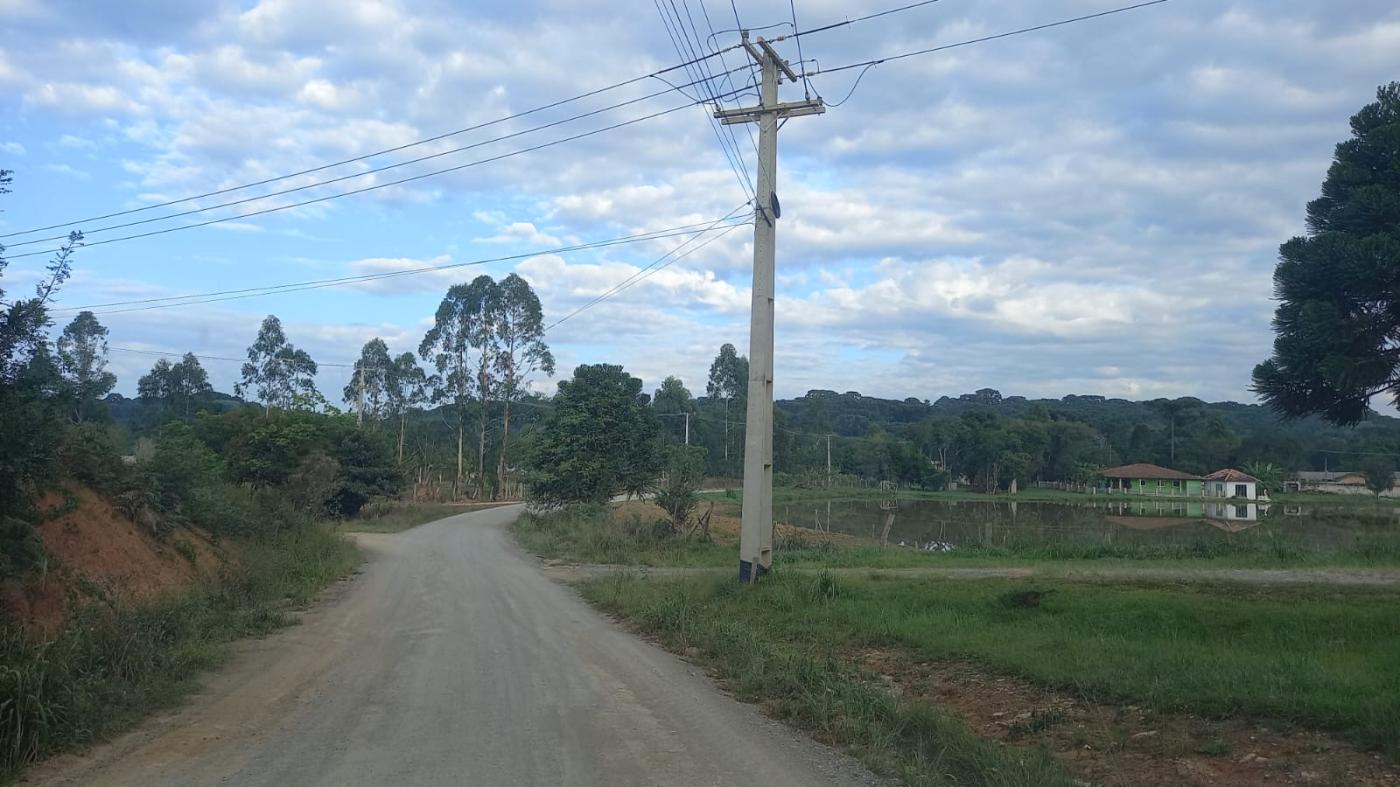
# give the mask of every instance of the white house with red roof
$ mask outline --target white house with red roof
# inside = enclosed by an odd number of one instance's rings
[[[1205,476],[1204,493],[1207,497],[1227,498],[1253,500],[1258,499],[1261,483],[1258,479],[1237,469],[1228,468],[1215,471]]]

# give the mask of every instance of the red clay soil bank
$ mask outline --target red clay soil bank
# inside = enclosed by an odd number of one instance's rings
[[[69,609],[104,598],[146,600],[187,588],[202,578],[213,578],[228,561],[228,554],[201,532],[185,528],[159,538],[150,529],[134,522],[95,493],[81,487],[76,491],[77,507],[40,525],[38,531],[48,554],[48,567],[21,580],[6,582],[0,589],[0,602],[7,617],[38,637],[47,637],[57,631]],[[65,506],[65,495],[52,493],[40,500],[39,510],[57,510]]]

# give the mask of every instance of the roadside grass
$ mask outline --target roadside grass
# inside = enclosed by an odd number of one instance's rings
[[[1029,487],[1013,495],[1002,493],[991,494],[968,490],[938,491],[902,489],[897,492],[899,499],[956,502],[1054,502],[1058,503],[1168,501],[1199,501],[1206,499],[1199,496],[1149,496],[1101,493],[1096,495],[1052,489]],[[876,500],[892,496],[891,492],[869,487],[817,487],[779,486],[774,488],[774,505],[831,500]],[[1400,497],[1385,497],[1377,499],[1373,495],[1318,493],[1275,493],[1268,503],[1293,505],[1321,505],[1332,507],[1378,508],[1388,510],[1400,507]],[[738,490],[724,490],[737,496]]]
[[[1048,573],[1121,569],[1149,566],[1161,569],[1379,567],[1400,566],[1400,528],[1329,550],[1305,547],[1286,530],[1262,525],[1254,531],[1231,538],[1169,543],[1044,543],[965,545],[951,552],[930,552],[910,548],[882,547],[872,541],[854,538],[832,539],[814,531],[787,527],[780,528],[774,540],[774,565],[808,568],[1030,568]],[[574,562],[624,565],[728,567],[736,563],[736,541],[732,536],[718,532],[710,542],[674,535],[656,520],[611,507],[577,506],[552,512],[522,515],[515,528],[525,549],[543,557]],[[737,506],[720,504],[715,513],[737,517]]]
[[[747,606],[745,597],[782,589],[798,594],[806,604],[824,604],[833,585],[820,582],[770,583],[756,593],[729,582],[676,581],[657,583],[622,574],[583,583],[584,595],[604,609],[625,617],[675,651],[688,652],[716,673],[740,699],[761,703],[768,714],[811,732],[818,739],[848,749],[875,771],[911,785],[991,785],[1010,787],[1073,785],[1077,783],[1045,751],[1009,748],[977,737],[956,717],[932,705],[900,701],[807,637],[775,637],[758,617],[735,614]]]
[[[493,503],[471,504],[426,502],[383,501],[367,504],[357,517],[344,521],[339,528],[344,532],[375,533],[396,533],[424,524],[455,515],[510,504],[506,503]]]
[[[663,566],[726,566],[736,562],[734,548],[723,541],[706,541],[674,535],[662,520],[617,511],[609,506],[575,505],[554,511],[524,513],[515,524],[515,535],[525,549],[544,558],[586,563]]]
[[[1400,591],[1237,585],[1061,582],[1052,580],[949,580],[777,573],[751,589],[712,576],[674,579],[613,576],[581,582],[583,594],[602,607],[627,618],[674,647],[698,646],[719,672],[753,699],[780,699],[779,715],[824,732],[832,722],[803,709],[804,703],[824,702],[825,683],[846,656],[870,648],[892,648],[923,660],[967,660],[1051,688],[1069,691],[1095,702],[1129,704],[1214,718],[1242,717],[1266,723],[1296,724],[1338,733],[1364,747],[1400,758],[1400,616]],[[816,679],[789,665],[784,676],[768,662],[752,666],[745,650],[782,654],[793,663],[821,665]],[[1049,593],[1036,606],[1006,604],[1007,596],[1031,589]]]
[[[114,600],[84,607],[70,617],[51,640],[41,643],[28,639],[15,627],[0,628],[0,783],[12,781],[27,763],[57,752],[89,745],[129,726],[155,709],[170,706],[194,687],[198,674],[226,658],[233,640],[266,634],[291,622],[286,608],[310,601],[324,586],[350,572],[362,558],[354,545],[324,526],[307,524],[255,541],[237,543],[238,563],[219,580],[176,596],[133,605]]]

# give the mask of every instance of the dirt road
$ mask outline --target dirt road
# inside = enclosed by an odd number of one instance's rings
[[[462,514],[398,534],[359,536],[372,557],[361,576],[339,586],[297,626],[242,647],[234,661],[205,680],[205,689],[179,709],[87,754],[57,758],[31,771],[25,783],[127,785],[803,785],[876,783],[852,760],[808,740],[720,693],[697,669],[619,629],[544,575],[514,545],[504,527],[519,514],[518,506]]]

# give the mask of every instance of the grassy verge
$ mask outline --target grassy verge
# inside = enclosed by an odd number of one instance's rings
[[[397,502],[367,505],[356,518],[345,521],[341,527],[344,532],[382,533],[400,532],[417,526],[462,513],[494,507],[505,503],[465,504],[425,502]]]
[[[631,513],[622,513],[605,506],[576,505],[553,512],[523,514],[515,524],[516,537],[527,550],[542,557],[578,562],[630,565],[679,566],[720,566],[735,563],[734,548],[722,541],[704,541],[672,535],[663,522]]]
[[[219,581],[176,597],[133,605],[115,603],[86,607],[67,621],[59,633],[47,643],[34,643],[10,627],[0,632],[0,783],[14,777],[25,764],[45,755],[89,744],[125,728],[154,709],[171,704],[194,686],[194,677],[227,656],[229,643],[239,638],[264,634],[287,623],[287,605],[307,602],[327,584],[349,572],[361,559],[354,545],[322,526],[308,525],[240,546],[240,564]]]
[[[1168,502],[1199,502],[1203,500],[1219,500],[1198,496],[1149,496],[1101,493],[1094,495],[1076,492],[1031,487],[1019,491],[1015,496],[1005,493],[990,494],[968,490],[946,491],[898,490],[899,499],[954,502],[1051,502],[1058,503],[1163,501]],[[774,488],[775,505],[831,500],[878,499],[890,497],[890,492],[868,487],[800,487],[789,486]],[[1400,506],[1400,497],[1376,498],[1370,495],[1315,493],[1277,493],[1268,502],[1291,505],[1321,505],[1331,507],[1379,508],[1386,510]]]
[[[833,722],[809,704],[835,703],[825,681],[838,679],[842,657],[865,648],[890,648],[927,660],[962,659],[1099,702],[1136,704],[1163,711],[1292,723],[1336,732],[1365,747],[1400,757],[1400,618],[1395,617],[1400,592],[1295,588],[1259,588],[1038,582],[1035,589],[1054,592],[1036,607],[1007,604],[1008,594],[1026,590],[1026,583],[1007,580],[962,581],[780,574],[754,588],[739,588],[726,578],[644,579],[620,575],[587,581],[581,588],[592,601],[637,623],[673,647],[695,647],[750,699],[779,700],[779,715],[826,734],[833,723],[842,736],[875,739],[879,726],[864,732],[866,711],[839,703],[829,712],[855,716],[858,721]],[[875,759],[893,758],[903,773],[905,756],[892,744],[875,746]],[[882,715],[900,712],[898,703],[886,701]]]
[[[758,617],[733,614],[752,604],[755,593],[731,582],[657,582],[616,575],[582,585],[585,595],[603,608],[626,617],[674,650],[690,652],[714,671],[742,699],[762,703],[769,714],[813,733],[817,738],[850,750],[876,771],[911,785],[1071,785],[1076,783],[1044,752],[1012,749],[978,738],[957,718],[928,704],[903,702],[833,657],[829,642],[823,644],[811,637],[774,636]],[[809,581],[796,583],[770,583],[757,593],[780,591],[796,594],[806,604],[824,604],[833,585]]]
[[[1290,532],[1262,525],[1254,531],[1231,538],[1168,543],[1046,543],[965,545],[952,552],[929,552],[908,548],[882,547],[870,541],[852,538],[829,538],[810,531],[781,527],[774,543],[774,565],[810,568],[930,568],[1027,567],[1051,572],[1134,568],[1148,565],[1163,569],[1337,567],[1391,567],[1400,565],[1400,530],[1329,550],[1304,547]],[[731,567],[736,561],[737,542],[732,533],[715,532],[714,541],[706,542],[674,535],[655,518],[605,507],[574,507],[560,511],[522,517],[516,526],[518,537],[527,549],[546,558],[585,563],[664,566]],[[715,513],[737,517],[737,506],[722,500]]]

